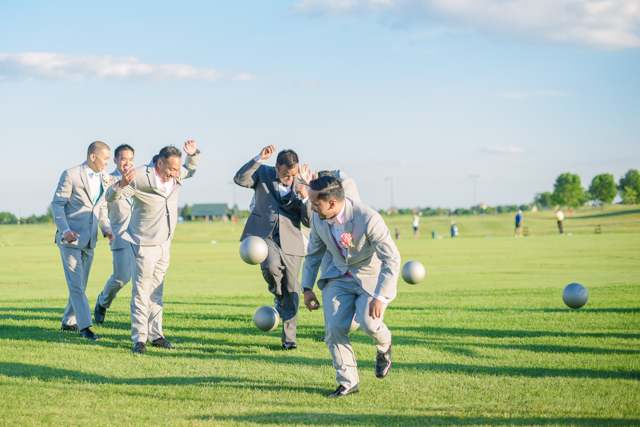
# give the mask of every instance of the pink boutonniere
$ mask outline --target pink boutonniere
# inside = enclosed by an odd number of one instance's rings
[[[341,235],[341,243],[344,248],[347,249],[355,247],[352,243],[352,236],[350,232],[347,232]]]

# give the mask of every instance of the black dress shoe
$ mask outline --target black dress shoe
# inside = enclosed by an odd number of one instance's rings
[[[386,352],[382,352],[378,351],[377,354],[375,368],[375,374],[377,378],[384,378],[388,373],[391,366],[391,344]]]
[[[344,397],[350,394],[357,393],[359,390],[357,384],[353,387],[348,389],[341,385],[331,394],[326,396],[328,398],[337,398]]]
[[[77,324],[71,325],[65,324],[67,323],[62,323],[61,329],[62,331],[77,332],[75,333],[79,332],[79,330]]]
[[[322,342],[326,342],[326,336],[324,336],[319,340]]]
[[[96,335],[87,327],[88,328],[85,328],[80,331],[80,335],[84,338],[95,341],[99,340],[99,337]]]
[[[284,350],[290,350],[295,349],[297,348],[297,344],[294,342],[288,343],[290,342],[284,342],[282,346]]]
[[[146,347],[145,343],[139,342],[134,344],[133,352],[137,354],[144,354],[146,351]]]
[[[94,309],[94,314],[95,322],[101,325],[104,321],[106,313],[106,308],[99,305],[98,301]]]
[[[152,341],[152,346],[156,347],[160,347],[162,348],[172,350],[177,348],[173,346],[163,337],[162,337]]]

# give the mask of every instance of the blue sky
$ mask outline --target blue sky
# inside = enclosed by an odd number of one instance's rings
[[[301,0],[289,1],[73,2],[0,1],[0,136],[7,178],[1,190],[0,209],[24,216],[43,213],[50,202],[62,170],[83,162],[87,144],[100,139],[113,148],[124,142],[136,147],[136,165],[146,164],[162,146],[195,139],[203,154],[197,175],[182,188],[181,203],[233,202],[232,177],[240,166],[267,145],[295,149],[303,162],[315,169],[341,169],[356,180],[364,202],[380,209],[390,205],[389,177],[394,177],[394,203],[401,207],[469,207],[473,202],[471,175],[477,175],[477,201],[492,205],[528,203],[537,192],[552,190],[556,176],[565,172],[579,173],[586,188],[595,174],[613,173],[617,181],[629,168],[640,168],[640,1],[540,0]],[[236,188],[239,207],[247,208],[252,192]]]

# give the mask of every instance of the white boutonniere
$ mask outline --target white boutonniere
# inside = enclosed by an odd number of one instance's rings
[[[108,176],[106,174],[102,173],[101,174],[101,180],[104,187],[108,187],[110,185],[110,181]]]
[[[180,182],[181,182],[183,178],[182,177],[180,173],[176,178],[177,181]]]

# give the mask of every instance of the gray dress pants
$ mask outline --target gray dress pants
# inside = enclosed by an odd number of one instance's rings
[[[68,303],[63,315],[62,322],[68,325],[73,325],[77,324],[80,330],[89,327],[93,325],[91,314],[91,310],[86,295],[86,289],[89,275],[94,255],[94,250],[89,247],[81,248],[71,245],[65,245],[58,243],[61,255],[66,280],[69,292],[69,296]]]
[[[113,273],[106,283],[104,288],[98,297],[98,303],[101,307],[108,308],[116,297],[121,288],[125,286],[131,279],[132,275],[132,270],[134,258],[131,248],[128,245],[127,247],[113,250],[112,253]]]
[[[348,335],[353,317],[360,324],[363,331],[372,338],[375,345],[379,351],[386,352],[391,344],[392,337],[388,327],[383,323],[383,318],[373,319],[369,314],[369,304],[373,297],[364,291],[353,277],[343,276],[328,282],[322,290],[322,302],[325,319],[326,343],[331,355],[336,373],[337,382],[347,388],[351,388],[358,384],[359,379],[355,357]]]
[[[167,240],[163,245],[149,246],[140,246],[132,244],[131,249],[135,258],[133,265],[132,280],[132,297],[131,301],[132,339],[134,343],[152,341],[163,337],[162,324],[163,304],[162,300],[164,276],[169,265],[171,240]]]
[[[263,276],[268,285],[269,292],[275,295],[279,302],[279,313],[283,322],[282,343],[292,343],[296,341],[297,318],[299,309],[299,303],[301,287],[299,280],[299,274],[302,261],[302,257],[289,255],[283,253],[279,245],[279,240],[278,235],[264,239],[268,247],[268,255],[261,265]]]

